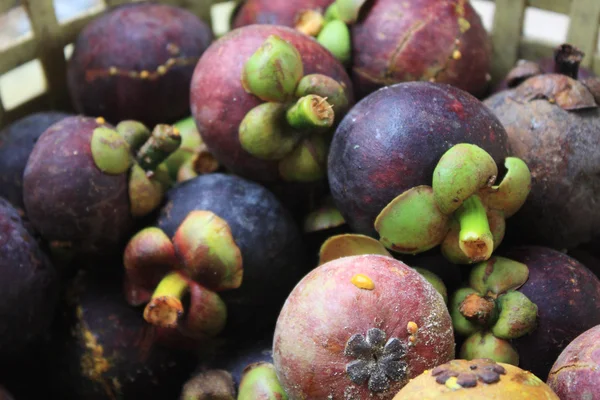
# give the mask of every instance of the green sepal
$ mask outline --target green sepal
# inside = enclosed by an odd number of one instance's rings
[[[358,255],[377,254],[391,257],[391,255],[381,243],[375,239],[364,235],[356,234],[343,234],[330,237],[321,246],[319,254],[319,265],[343,257]]]
[[[337,6],[337,17],[343,21],[350,24],[355,22],[358,18],[361,8],[366,1],[367,0],[336,0],[335,3]]]
[[[348,26],[342,20],[332,20],[324,25],[317,37],[317,41],[324,47],[332,53],[335,58],[343,64],[347,64],[351,58],[351,35]]]
[[[128,144],[130,148],[130,152],[134,152],[138,150],[148,139],[151,135],[150,130],[142,123],[138,121],[130,120],[126,120],[120,122],[116,127],[117,132],[122,136]]]
[[[519,362],[519,356],[517,352],[509,342],[503,339],[496,338],[490,331],[486,332],[476,332],[466,339],[461,348],[459,355],[461,359],[471,360],[485,358],[493,360],[497,362],[505,363],[517,366]]]
[[[499,256],[494,256],[485,262],[479,263],[472,269],[469,280],[469,285],[483,295],[488,293],[497,294],[501,294],[510,290],[514,290],[520,287],[527,281],[529,274],[528,267],[524,264]]]
[[[130,210],[133,217],[142,217],[147,215],[159,207],[163,199],[165,189],[162,183],[154,179],[149,178],[146,172],[135,162],[129,175],[129,185],[128,189],[130,202]]]
[[[529,169],[525,162],[518,158],[514,157],[507,157],[504,163],[507,173],[499,185],[492,187],[486,195],[486,202],[489,208],[500,210],[504,212],[505,218],[508,218],[515,214],[524,204],[531,190],[531,174]]]
[[[297,85],[304,74],[301,55],[295,47],[290,43],[275,35],[270,35],[254,54],[247,61],[244,66],[241,79],[242,85],[246,91],[253,94],[264,101],[273,102],[286,102],[292,100]]]
[[[500,296],[497,303],[500,311],[499,318],[492,328],[492,333],[497,337],[503,339],[515,339],[533,331],[536,327],[537,315],[538,307],[522,293],[517,291],[510,291],[505,294]]]
[[[286,118],[289,125],[294,128],[302,131],[315,130],[323,130],[332,126],[335,118],[333,107],[329,104],[325,98],[314,94],[310,94],[302,97],[286,111]]]
[[[375,230],[380,234],[380,240],[386,248],[399,253],[416,254],[430,249],[440,244],[449,230],[449,217],[440,212],[435,202],[432,188],[428,186],[417,186],[406,191],[389,203],[381,212],[375,220]]]
[[[304,219],[303,230],[306,233],[310,233],[338,227],[345,223],[343,216],[337,208],[331,205],[325,205],[308,214]]]
[[[322,135],[314,133],[311,137],[305,138],[295,147],[293,151],[284,157],[279,163],[279,169],[280,175],[284,181],[309,182],[316,181],[326,176],[326,165],[328,150],[328,145]]]
[[[302,97],[310,94],[314,94],[326,98],[328,103],[332,105],[334,110],[336,119],[339,121],[347,111],[349,107],[349,101],[345,90],[345,86],[334,79],[328,76],[321,74],[310,74],[304,76],[300,81],[296,89],[296,97]]]
[[[239,387],[238,396],[237,400],[287,400],[288,397],[279,380],[273,365],[265,362],[259,362],[249,365],[244,369],[241,381]]]
[[[107,174],[114,175],[125,173],[130,167],[132,163],[132,157],[129,146],[123,137],[116,131],[107,127],[101,126],[93,130],[90,146],[93,159],[96,166],[103,172]]]

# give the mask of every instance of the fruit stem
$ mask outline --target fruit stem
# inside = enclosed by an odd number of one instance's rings
[[[301,12],[298,17],[295,23],[295,29],[309,36],[317,36],[323,27],[325,22],[323,15],[319,12],[315,10],[309,9]]]
[[[178,272],[171,272],[164,277],[157,286],[150,301],[147,305],[144,311],[144,319],[151,324],[161,327],[167,327],[172,328],[176,327],[179,319],[183,313],[183,307],[181,299],[186,292],[190,289],[186,278]]]
[[[495,302],[492,298],[483,297],[475,292],[469,295],[461,302],[459,310],[462,315],[468,320],[484,326],[487,325],[495,310]]]
[[[152,171],[172,153],[178,149],[181,143],[181,138],[179,130],[173,126],[162,124],[158,124],[154,129],[150,138],[146,141],[137,154],[137,162],[145,171]]]
[[[486,210],[478,195],[473,195],[464,201],[462,205],[456,210],[455,215],[460,224],[459,243],[460,248],[467,257],[473,262],[485,261],[491,256],[493,249],[493,238],[486,213]]]
[[[554,54],[555,64],[554,72],[561,74],[566,75],[574,79],[578,79],[579,66],[585,55],[580,49],[568,44],[562,44],[556,49]]]
[[[325,97],[310,94],[300,98],[297,102],[288,109],[286,115],[287,121],[294,129],[304,130],[318,128],[327,128],[333,125],[335,114],[334,116],[333,106],[328,103]]]

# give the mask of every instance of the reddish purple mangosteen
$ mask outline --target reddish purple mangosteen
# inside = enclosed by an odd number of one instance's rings
[[[509,156],[506,132],[490,111],[476,98],[453,86],[423,82],[409,82],[382,88],[357,104],[341,122],[334,136],[329,156],[328,176],[333,198],[344,219],[355,232],[376,237],[390,250],[405,254],[418,254],[441,244],[443,255],[454,263],[466,264],[487,259],[503,240],[506,219],[518,210],[527,197],[531,178],[527,166],[520,160]],[[504,163],[504,170],[499,168],[500,162]]]
[[[242,3],[240,7],[233,16],[232,27],[237,28],[248,25],[257,24],[261,24],[278,25],[290,27],[294,27],[303,22],[303,16],[314,14],[323,14],[327,8],[335,0],[249,0]]]
[[[509,228],[507,235],[516,244],[534,244],[560,249],[571,249],[600,235],[600,210],[597,206],[596,199],[600,182],[600,134],[600,78],[595,77],[580,79],[579,66],[585,54],[570,45],[564,44],[555,49],[555,73],[536,73],[514,88],[493,95],[484,102],[503,124],[515,156],[522,158],[529,165],[533,177],[531,194]]]
[[[319,13],[316,7],[299,2],[271,2],[264,0],[251,0],[241,6],[234,21],[236,27],[260,22],[259,18],[267,18],[269,23],[276,23],[294,27],[304,33],[314,36],[342,62],[351,66],[357,96],[361,98],[381,87],[401,82],[420,80],[452,84],[477,96],[485,95],[490,81],[491,43],[479,16],[467,0],[427,0],[402,2],[395,0],[339,0],[324,2],[330,4],[324,13]]]
[[[326,161],[332,127],[339,122],[353,102],[351,82],[342,65],[324,48],[311,38],[287,27],[268,25],[252,25],[232,31],[211,45],[197,64],[191,85],[191,110],[204,141],[217,160],[234,173],[258,181],[315,182],[325,177]]]
[[[289,296],[279,316],[274,336],[273,359],[278,378],[290,399],[324,399],[329,398],[364,399],[368,398],[391,399],[408,381],[425,371],[454,358],[454,340],[450,317],[441,295],[417,272],[401,262],[387,256],[367,255],[343,257],[326,263],[316,268],[303,278]]]
[[[130,4],[113,9],[89,23],[78,36],[73,53],[68,65],[68,82],[70,94],[76,110],[81,113],[94,116],[100,115],[115,124],[122,120],[135,119],[152,126],[159,123],[173,123],[189,114],[189,86],[194,68],[200,56],[213,40],[211,28],[188,11],[173,6],[154,4]]]
[[[24,211],[23,196],[23,175],[26,164],[36,142],[43,132],[53,124],[72,115],[61,112],[40,112],[26,116],[6,127],[0,131],[0,196],[11,202],[16,207]]]
[[[181,140],[178,130],[168,125],[158,124],[152,132],[141,123],[134,121],[122,121],[114,128],[101,118],[75,116],[63,119],[49,127],[40,137],[36,143],[26,165],[23,178],[23,198],[27,215],[36,231],[55,249],[63,249],[76,254],[109,255],[119,249],[132,229],[135,218],[147,215],[159,206],[165,192],[170,184],[166,170],[160,164],[167,156],[179,147]]]
[[[554,392],[563,400],[596,399],[600,394],[600,324],[581,334],[570,343],[562,352],[554,364],[549,374],[547,383]]]
[[[455,332],[459,335],[467,337],[460,351],[460,357],[465,359],[486,358],[515,365],[532,372],[544,380],[559,354],[573,339],[588,329],[600,323],[600,281],[591,271],[574,259],[561,252],[543,247],[530,246],[511,248],[474,267],[469,278],[469,285],[455,292],[450,302],[450,310],[453,320]]]
[[[196,361],[194,352],[168,349],[161,344],[159,334],[155,328],[146,324],[140,312],[126,303],[122,295],[121,276],[113,271],[109,274],[88,272],[77,276],[67,292],[61,317],[56,322],[53,345],[48,356],[47,372],[51,379],[51,387],[49,391],[53,398],[105,400],[136,398],[153,399],[176,399],[184,383],[194,369]]]

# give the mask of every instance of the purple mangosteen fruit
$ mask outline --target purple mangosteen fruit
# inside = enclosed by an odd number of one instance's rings
[[[222,333],[226,337],[244,332],[245,336],[264,330],[266,326],[273,327],[281,304],[306,267],[304,249],[299,231],[289,214],[271,193],[261,186],[233,175],[215,173],[199,176],[180,184],[167,193],[167,201],[160,213],[156,226],[144,229],[132,238],[126,248],[124,257],[127,274],[125,291],[128,302],[133,305],[146,304],[144,317],[151,324],[177,330],[183,336],[202,341]]]
[[[441,295],[421,275],[401,262],[387,256],[370,254],[344,257],[323,264],[312,271],[302,279],[288,297],[278,319],[274,337],[273,358],[277,375],[289,398],[334,398],[361,399],[373,397],[389,399],[412,378],[424,371],[454,358],[454,341],[451,320]]]
[[[125,5],[108,11],[88,24],[77,37],[73,54],[68,64],[68,83],[70,94],[76,110],[85,115],[101,115],[114,124],[127,119],[135,119],[152,126],[161,123],[173,123],[189,114],[189,87],[194,68],[200,56],[213,40],[211,28],[190,12],[174,6],[147,3]]]
[[[72,115],[62,112],[39,112],[27,116],[16,121],[0,131],[0,196],[11,202],[14,206],[22,210],[24,209],[23,196],[23,175],[26,164],[36,142],[45,130],[55,123]]]
[[[514,88],[498,93],[487,99],[485,103],[503,124],[515,156],[523,159],[531,169],[532,179],[531,194],[506,234],[517,244],[531,244],[548,246],[558,249],[571,249],[600,235],[600,214],[595,200],[600,184],[600,159],[596,156],[600,150],[600,137],[597,133],[600,128],[600,81],[597,77],[578,81],[578,68],[584,54],[571,45],[562,45],[555,51],[556,72],[533,75]]]
[[[133,227],[134,219],[147,215],[159,206],[165,192],[170,183],[166,171],[158,166],[168,155],[179,147],[181,139],[178,130],[168,125],[158,124],[151,133],[142,123],[130,120],[120,122],[115,129],[101,118],[76,116],[65,118],[49,127],[40,137],[36,143],[26,165],[23,180],[23,193],[26,213],[33,226],[52,247],[64,249],[80,255],[92,254],[96,256],[114,253],[123,243]]]
[[[547,384],[554,390],[561,400],[594,399],[600,395],[600,326],[599,324],[578,336],[564,349],[554,364],[549,374]]]
[[[421,82],[410,82],[383,88],[358,103],[340,123],[334,136],[329,156],[328,177],[334,201],[346,221],[356,233],[373,236],[378,235],[387,248],[399,253],[417,254],[441,244],[444,256],[454,263],[471,263],[487,259],[503,239],[506,219],[517,211],[527,196],[531,179],[527,166],[519,159],[511,157],[505,131],[490,111],[471,95],[450,85]],[[498,179],[502,172],[497,165],[502,160],[507,174]]]
[[[353,102],[351,82],[343,67],[330,53],[311,38],[287,27],[271,25],[253,25],[234,30],[211,45],[198,62],[191,82],[191,110],[203,140],[217,160],[234,173],[256,181],[314,182],[322,179],[326,173],[326,160],[332,126],[338,123]]]
[[[542,379],[546,378],[552,364],[567,344],[584,331],[600,323],[600,280],[582,264],[565,254],[549,248],[531,246],[511,248],[485,262],[474,267],[470,274],[469,285],[455,292],[449,304],[456,334],[467,337],[460,351],[460,358],[490,358],[500,362],[509,363],[530,371]]]
[[[236,27],[257,23],[271,23],[292,26],[302,32],[313,36],[342,62],[350,66],[357,96],[361,98],[381,87],[401,82],[419,80],[451,84],[480,97],[484,95],[490,82],[491,53],[491,43],[479,16],[467,0],[427,0],[408,2],[399,2],[395,0],[339,0],[326,2],[322,5],[330,4],[325,11],[320,13],[315,5],[301,2],[276,2],[277,6],[267,0],[251,0],[242,5],[236,15],[234,22]],[[258,18],[266,18],[268,22],[260,22]]]
[[[168,349],[161,344],[159,333],[155,328],[146,324],[139,311],[129,306],[124,300],[120,283],[122,277],[113,270],[110,274],[86,271],[77,276],[66,293],[62,316],[56,323],[53,349],[48,356],[48,372],[51,376],[53,396],[70,399],[117,399],[140,398],[155,399],[176,398],[183,384],[195,366],[196,358],[193,352]]]
[[[50,327],[57,306],[59,286],[58,274],[36,241],[25,227],[17,209],[10,204],[7,200],[0,198],[0,274],[2,278],[0,282],[0,292],[4,296],[0,308],[0,317],[2,321],[2,334],[0,338],[0,368],[10,365],[12,361],[24,357],[31,348],[41,342]]]

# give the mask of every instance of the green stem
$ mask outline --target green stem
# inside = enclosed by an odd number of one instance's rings
[[[149,303],[147,305],[144,311],[144,319],[151,324],[163,327],[176,327],[179,319],[183,313],[183,306],[181,301],[182,297],[186,294],[189,289],[188,283],[186,278],[178,272],[171,272],[162,279],[156,288]]]
[[[478,195],[473,195],[464,201],[462,205],[456,210],[455,215],[460,224],[459,243],[459,247],[472,262],[486,261],[491,256],[493,249],[493,237],[490,229],[485,207]]]
[[[294,129],[305,130],[317,128],[327,128],[333,125],[335,114],[334,116],[333,107],[327,102],[326,98],[311,94],[301,98],[293,105],[288,109],[286,115],[287,121]]]
[[[178,129],[169,125],[159,124],[154,129],[150,138],[146,141],[137,154],[137,161],[142,168],[147,171],[152,171],[172,153],[178,149],[181,143],[181,137]]]
[[[140,122],[132,120],[127,120],[119,123],[116,127],[117,132],[122,135],[125,140],[128,144],[132,152],[138,151],[143,144],[151,137],[151,133],[147,127]]]

